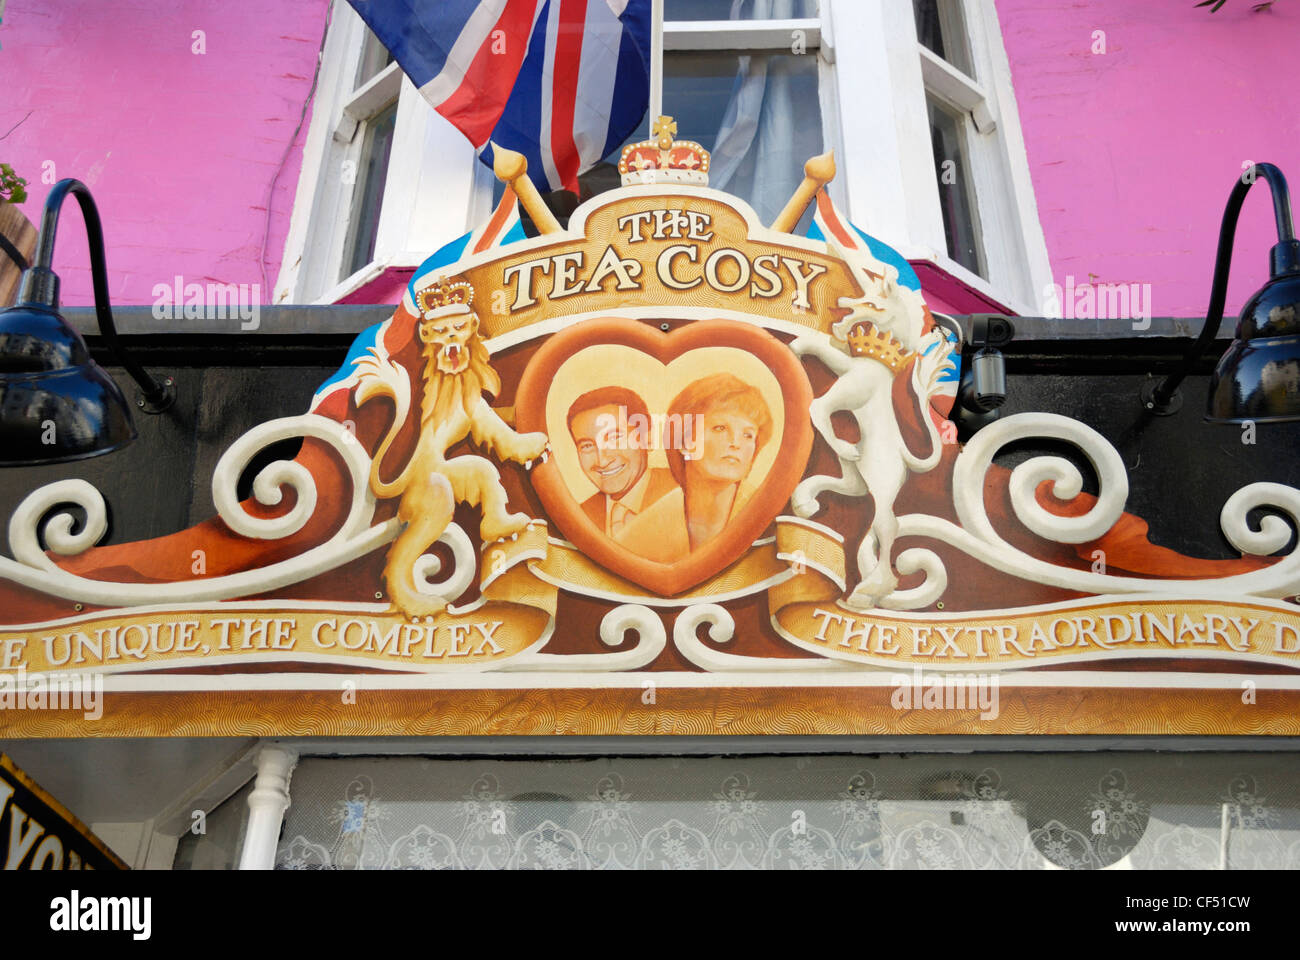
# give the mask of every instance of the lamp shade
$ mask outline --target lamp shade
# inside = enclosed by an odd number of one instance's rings
[[[28,302],[0,311],[0,465],[13,466],[57,463],[91,457],[121,448],[137,436],[126,398],[105,370],[92,360],[82,336],[54,309]]]
[[[1243,306],[1233,342],[1219,362],[1212,376],[1206,420],[1223,423],[1290,421],[1300,419],[1300,271],[1274,277]]]

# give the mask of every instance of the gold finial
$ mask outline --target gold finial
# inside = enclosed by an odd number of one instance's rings
[[[828,153],[811,158],[805,165],[805,176],[823,185],[833,179],[836,173],[833,151]]]
[[[550,210],[545,204],[536,188],[527,176],[527,159],[521,154],[493,143],[494,159],[493,168],[497,177],[513,190],[538,229],[543,234],[561,232],[562,228]]]
[[[655,122],[652,128],[652,133],[658,136],[657,144],[660,149],[665,150],[672,149],[673,139],[677,132],[677,125],[671,116],[661,115]]]
[[[494,173],[502,182],[511,185],[519,178],[525,175],[527,170],[527,159],[520,153],[493,144],[494,150]]]
[[[782,232],[790,232],[796,225],[808,205],[814,198],[819,190],[836,175],[833,151],[812,158],[804,165],[805,176],[802,182],[784,208],[773,223],[771,229]]]

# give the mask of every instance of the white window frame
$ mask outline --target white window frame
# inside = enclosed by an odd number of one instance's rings
[[[466,138],[427,104],[396,63],[390,64],[358,89],[355,84],[370,32],[345,0],[333,0],[331,22],[323,51],[315,99],[282,262],[273,297],[275,303],[333,304],[392,269],[414,268],[439,247],[457,238],[489,212],[483,203],[481,165]],[[373,260],[343,280],[338,279],[349,231],[353,192],[360,182],[345,171],[358,172],[368,121],[396,99],[398,107]]]
[[[821,46],[821,21],[817,18],[727,21],[664,21],[664,48],[665,52],[680,51],[716,51],[766,53],[791,50],[793,37],[796,31],[803,31],[807,55],[816,55]]]
[[[879,108],[838,117],[844,149],[840,169],[848,197],[849,217],[860,227],[899,250],[908,260],[927,260],[968,286],[1025,316],[1043,313],[1042,291],[1053,281],[1044,235],[1038,214],[1010,71],[996,9],[988,0],[959,0],[974,77],[970,77],[932,53],[918,41],[912,5],[901,0],[822,0],[823,44],[830,44],[837,87],[850,105],[870,98]],[[927,93],[960,113],[971,169],[964,172],[970,184],[986,279],[974,273],[948,256],[930,134]]]
[[[257,753],[261,740],[243,740],[229,754],[215,763],[160,812],[147,820],[122,822],[93,822],[90,829],[133,869],[173,870],[181,840],[201,822],[196,813],[205,817],[229,800],[255,778]]]
[[[837,154],[839,173],[829,188],[832,198],[863,228],[912,260],[926,260],[973,289],[1025,316],[1043,313],[1042,292],[1053,282],[1045,239],[1038,216],[1008,63],[995,7],[986,0],[960,0],[973,79],[919,44],[911,4],[898,0],[821,0],[818,18],[764,21],[666,21],[663,36],[664,51],[706,50],[768,52],[790,48],[794,31],[802,30],[808,56],[818,56],[823,143]],[[393,63],[358,90],[353,88],[369,30],[344,0],[335,0],[282,266],[273,302],[333,304],[393,268],[414,268],[436,249],[466,232],[490,214],[494,179],[465,138],[425,102]],[[930,136],[927,92],[962,113],[971,170],[965,172],[972,191],[986,280],[948,257]],[[354,185],[343,183],[345,164],[358,165],[367,121],[392,101],[396,89],[398,112],[373,262],[338,281]]]
[[[823,11],[817,17],[767,20],[663,21],[663,53],[686,51],[767,54],[781,52],[791,53],[795,36],[799,33],[804,56],[816,57],[818,62],[818,97],[821,116],[823,150],[833,150],[837,158],[843,157],[843,142],[840,136],[840,118],[834,67],[833,49],[824,35],[827,23]],[[661,111],[661,88],[655,87],[663,73],[661,64],[652,76],[651,115]],[[841,206],[845,206],[846,196],[843,179],[839,176],[826,187],[833,200]],[[678,135],[690,140],[692,131],[680,130]],[[823,9],[828,0],[820,0]]]

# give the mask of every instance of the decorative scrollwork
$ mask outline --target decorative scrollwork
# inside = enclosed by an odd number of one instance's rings
[[[431,578],[442,572],[443,564],[437,555],[430,553],[420,555],[413,564],[413,581],[419,593],[440,596],[450,602],[463,594],[473,583],[477,567],[477,560],[473,543],[462,527],[451,522],[437,541],[450,549],[452,554],[452,572],[445,581],[434,583]]]
[[[712,603],[701,603],[689,606],[678,615],[674,623],[673,636],[674,646],[692,663],[708,671],[789,672],[863,670],[862,665],[825,658],[760,658],[721,652],[706,646],[698,637],[698,629],[707,623],[709,639],[720,644],[734,638],[735,626],[734,618],[723,606]]]
[[[1022,523],[1037,536],[1060,543],[1085,543],[1104,535],[1121,517],[1128,494],[1128,480],[1121,456],[1100,434],[1077,420],[1054,414],[1036,413],[1011,416],[979,431],[958,456],[953,473],[954,504],[963,527],[987,542],[1007,545],[995,531],[984,507],[985,477],[997,452],[1012,441],[1027,439],[1054,439],[1074,445],[1091,463],[1097,475],[1100,487],[1097,501],[1089,511],[1079,517],[1066,517],[1046,511],[1036,499],[1036,489],[1045,481],[1053,482],[1052,495],[1067,501],[1081,493],[1084,479],[1076,467],[1064,458],[1049,456],[1033,457],[1013,469],[1010,481],[1011,506]]]
[[[1102,436],[1082,423],[1056,414],[1030,413],[1007,417],[978,432],[957,458],[953,475],[954,504],[961,525],[934,516],[915,514],[899,517],[899,537],[920,537],[944,542],[998,570],[1032,582],[1095,594],[1193,594],[1204,598],[1285,597],[1300,592],[1300,551],[1294,551],[1264,569],[1216,579],[1158,579],[1118,576],[1061,566],[1032,556],[1009,543],[995,531],[984,505],[985,477],[997,452],[1009,442],[1028,439],[1055,439],[1073,444],[1088,458],[1097,473],[1100,490],[1095,504],[1082,516],[1066,517],[1051,513],[1037,501],[1036,490],[1045,481],[1052,481],[1052,495],[1068,500],[1081,493],[1083,481],[1077,467],[1061,457],[1034,457],[1013,469],[1009,487],[1012,510],[1022,523],[1038,536],[1056,543],[1084,544],[1105,534],[1122,516],[1129,486],[1121,457]],[[1219,521],[1229,542],[1244,554],[1264,557],[1284,547],[1291,536],[1291,523],[1300,526],[1300,490],[1277,483],[1254,483],[1240,489],[1224,504]],[[915,609],[935,601],[946,586],[946,572],[940,559],[929,550],[910,558],[913,569],[903,570],[911,549],[898,557],[900,573],[923,569],[927,577],[919,586],[889,594],[880,604],[891,609]],[[1261,507],[1289,516],[1290,524],[1276,513],[1264,517],[1257,529],[1250,529],[1247,514]]]
[[[887,609],[909,610],[927,606],[940,598],[947,589],[948,581],[947,572],[940,557],[932,551],[924,548],[915,547],[902,550],[895,563],[896,571],[903,576],[922,571],[926,576],[918,586],[904,590],[895,590],[880,602],[880,606]]]
[[[305,580],[362,556],[395,537],[400,524],[394,519],[371,527],[375,505],[366,480],[370,461],[363,448],[343,425],[317,414],[272,420],[249,431],[226,451],[213,474],[213,497],[221,519],[237,534],[256,539],[282,539],[300,531],[317,509],[315,480],[302,464],[279,460],[262,469],[254,480],[253,493],[258,502],[271,507],[281,502],[285,485],[294,490],[297,502],[286,514],[272,518],[253,518],[238,501],[236,490],[239,476],[259,449],[295,436],[311,437],[329,444],[347,467],[352,484],[352,498],[346,518],[330,538],[298,556],[260,568],[229,575],[163,583],[123,583],[83,578],[60,567],[40,547],[40,520],[54,509],[71,504],[86,512],[86,523],[73,534],[74,515],[67,509],[50,516],[44,532],[51,551],[63,556],[78,555],[93,546],[107,530],[107,509],[101,493],[85,480],[62,480],[40,488],[23,500],[10,519],[9,540],[14,559],[0,558],[0,576],[46,594],[104,606],[184,601],[193,602],[224,600],[267,591]]]
[[[625,671],[638,669],[651,663],[666,649],[667,639],[666,631],[660,618],[653,610],[641,604],[622,604],[607,613],[600,623],[600,639],[607,646],[616,646],[624,642],[629,631],[635,631],[638,638],[636,645],[628,649],[609,653],[561,655],[540,653],[524,654],[501,666],[500,671]]]

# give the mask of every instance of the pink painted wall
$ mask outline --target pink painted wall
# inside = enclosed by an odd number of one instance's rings
[[[26,214],[35,221],[49,185],[41,183],[44,161],[53,161],[55,176],[85,179],[100,205],[108,239],[111,291],[116,303],[151,303],[153,285],[183,274],[186,282],[261,283],[267,192],[303,110],[325,21],[326,0],[9,0],[0,32],[0,132],[0,156],[30,180]],[[1155,315],[1199,316],[1204,312],[1221,209],[1243,160],[1272,160],[1300,184],[1300,99],[1294,80],[1295,49],[1300,34],[1300,3],[1279,0],[1271,12],[1251,13],[1251,0],[1230,0],[1216,15],[1193,7],[1192,0],[1097,0],[1073,5],[997,0],[1038,203],[1056,282],[1150,283]],[[1263,185],[1253,190],[1242,219],[1229,311],[1262,282],[1274,230]],[[299,172],[310,110],[276,182],[264,259],[267,285],[276,280]],[[90,281],[79,215],[64,217],[56,257],[67,304],[90,303]],[[206,55],[191,53],[194,30],[205,30]],[[1095,30],[1105,30],[1106,53],[1092,53]]]
[[[1042,3],[1037,0],[996,0],[1011,68],[1037,201],[1056,283],[1072,273],[1076,282],[1150,283],[1154,316],[1203,316],[1208,301],[1213,261],[1223,207],[1244,160],[1276,163],[1300,191],[1300,91],[1296,79],[1297,51],[1300,47],[1300,3],[1280,0],[1267,12],[1253,13],[1253,0],[1231,0],[1215,14],[1194,7],[1193,0],[1099,0],[1072,4]],[[1265,183],[1253,187],[1240,220],[1228,306],[1230,316],[1267,277],[1267,252],[1276,237]],[[1092,53],[1096,30],[1105,31],[1106,53]]]
[[[50,184],[41,182],[44,161],[52,161],[56,178],[75,177],[89,184],[105,224],[111,296],[119,304],[152,304],[152,286],[181,273],[187,282],[263,284],[260,262],[269,189],[306,102],[325,23],[325,0],[8,0],[0,35],[0,134],[19,124],[0,144],[0,157],[29,181],[24,213],[36,223]],[[75,201],[68,200],[54,256],[66,304],[93,303],[84,232]],[[309,112],[277,181],[265,257],[268,284],[275,284],[297,183]],[[205,31],[206,54],[192,53],[195,30]],[[262,285],[261,300],[270,300],[271,290]]]

